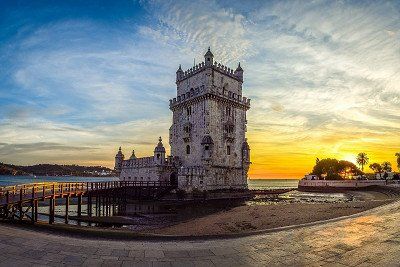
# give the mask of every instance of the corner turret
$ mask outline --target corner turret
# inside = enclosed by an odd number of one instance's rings
[[[135,154],[135,150],[132,150],[132,156],[131,154],[130,159],[136,159],[137,158]]]
[[[155,146],[154,155],[154,159],[157,164],[164,164],[165,160],[165,157],[166,151],[164,147],[162,142],[162,138],[160,137],[159,136],[159,141],[156,147]]]
[[[249,165],[251,163],[250,160],[250,149],[249,145],[247,141],[247,138],[245,138],[245,140],[242,145],[242,160],[244,164]]]
[[[181,80],[183,78],[184,74],[183,70],[182,69],[180,64],[179,67],[177,71],[176,72],[176,80],[177,82]]]
[[[210,46],[208,49],[208,50],[204,56],[205,58],[205,66],[212,66],[213,64],[213,58],[214,56],[210,50]]]
[[[238,65],[238,66],[234,73],[234,75],[240,79],[242,82],[243,80],[243,69],[241,68],[240,61]]]
[[[120,146],[117,155],[116,153],[115,160],[115,165],[114,169],[118,175],[121,173],[122,169],[122,163],[124,159],[124,155],[122,154],[122,150]]]

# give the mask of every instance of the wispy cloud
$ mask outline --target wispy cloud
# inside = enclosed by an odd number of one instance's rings
[[[396,2],[354,1],[281,1],[234,3],[223,1],[154,1],[135,2],[146,15],[141,20],[127,19],[125,11],[123,20],[100,20],[93,16],[78,17],[66,16],[53,21],[22,27],[0,45],[0,59],[5,63],[0,69],[0,102],[3,108],[0,112],[0,138],[10,149],[0,159],[10,159],[15,162],[28,162],[30,157],[11,147],[32,144],[57,144],[47,150],[37,145],[37,149],[62,160],[86,162],[95,161],[111,165],[115,148],[121,144],[134,148],[142,155],[151,153],[156,131],[167,137],[171,118],[167,100],[175,95],[174,76],[176,68],[181,62],[186,68],[200,61],[206,48],[210,45],[217,61],[235,67],[240,60],[245,71],[244,93],[253,99],[249,117],[249,136],[254,164],[251,171],[253,176],[265,176],[270,173],[276,176],[298,175],[307,171],[316,156],[343,156],[363,150],[378,161],[388,160],[398,147],[397,133],[400,127],[400,25],[399,6]],[[73,149],[78,146],[95,148],[78,153]],[[38,152],[37,161],[52,158]]]

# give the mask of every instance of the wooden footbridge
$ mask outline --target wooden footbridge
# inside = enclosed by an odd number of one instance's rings
[[[68,224],[70,203],[72,201],[76,202],[78,218],[82,216],[83,199],[85,198],[87,207],[87,216],[108,216],[116,213],[115,211],[118,205],[130,199],[136,200],[155,199],[177,187],[166,181],[151,182],[125,181],[111,181],[109,182],[72,182],[40,183],[28,184],[4,187],[0,188],[0,218],[8,220],[28,220],[34,223],[38,220],[38,212],[40,204],[48,204],[49,211],[48,214],[50,224],[54,223],[55,219],[55,214],[56,200],[64,202],[65,209],[64,218]]]

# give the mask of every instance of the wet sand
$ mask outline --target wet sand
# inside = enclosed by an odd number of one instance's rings
[[[357,213],[385,204],[387,204],[398,199],[398,195],[393,195],[382,192],[349,192],[348,195],[354,200],[346,202],[323,203],[283,201],[281,202],[269,202],[264,205],[244,205],[212,214],[182,222],[169,226],[157,229],[147,230],[142,232],[171,235],[196,236],[207,235],[221,235],[235,233],[240,233],[300,224],[335,218]]]

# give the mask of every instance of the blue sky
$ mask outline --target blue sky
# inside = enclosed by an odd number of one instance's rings
[[[118,146],[122,145],[127,155],[134,147],[140,157],[151,153],[159,135],[167,137],[171,119],[167,101],[175,95],[175,72],[179,64],[188,69],[195,60],[200,63],[207,46],[211,47],[217,61],[233,67],[240,61],[245,71],[245,94],[252,98],[253,106],[249,113],[249,141],[253,148],[264,148],[253,152],[255,161],[252,167],[254,176],[269,172],[278,175],[277,165],[289,168],[294,166],[282,163],[285,156],[292,153],[294,162],[312,161],[317,156],[348,157],[362,148],[381,162],[399,149],[400,112],[400,1],[248,1],[88,1],[0,1],[0,161],[19,164],[30,164],[44,162],[112,165],[113,157]]]

